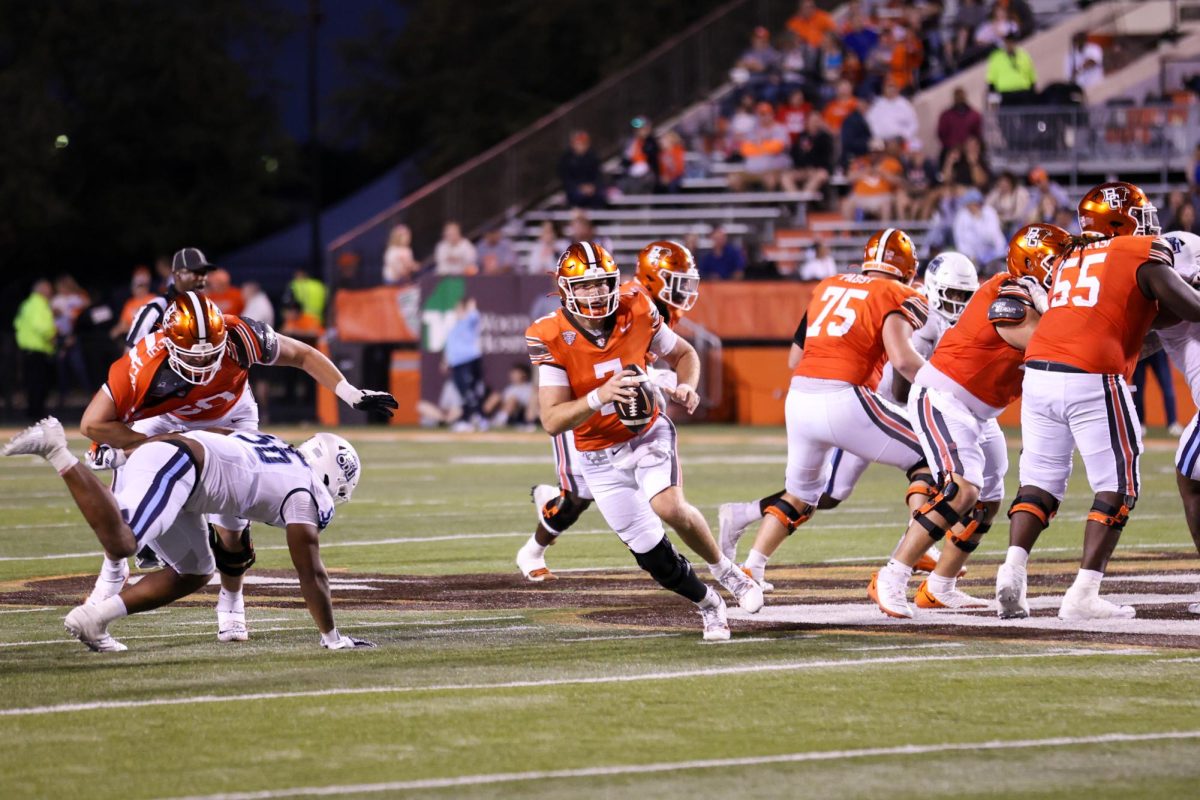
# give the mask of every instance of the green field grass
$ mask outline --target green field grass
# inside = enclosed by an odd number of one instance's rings
[[[450,586],[463,574],[509,576],[512,590],[539,592],[537,605],[498,608],[483,600],[454,609],[412,603],[339,609],[338,628],[379,643],[374,651],[326,652],[304,610],[246,594],[252,641],[218,645],[210,598],[119,621],[111,630],[131,648],[120,654],[91,654],[62,631],[68,606],[0,605],[0,797],[106,798],[339,796],[468,797],[883,797],[1178,798],[1196,796],[1200,780],[1200,663],[1195,650],[1136,642],[889,631],[882,615],[876,628],[787,625],[750,631],[735,618],[732,642],[703,644],[697,622],[689,627],[586,614],[569,570],[606,570],[633,586],[639,605],[681,608],[677,599],[654,588],[594,509],[547,554],[561,580],[535,589],[521,582],[511,559],[534,525],[528,486],[552,478],[546,437],[519,434],[464,437],[348,430],[364,461],[363,483],[322,537],[324,560],[339,579],[357,575],[440,576]],[[0,592],[56,576],[92,575],[100,550],[52,470],[25,457],[0,461]],[[864,588],[871,568],[884,560],[904,524],[900,473],[873,466],[844,508],[819,515],[781,549],[769,569],[802,575],[815,561],[840,563]],[[778,430],[691,428],[680,431],[687,493],[714,525],[719,502],[754,498],[780,486],[786,447]],[[1164,437],[1143,460],[1144,492],[1114,563],[1141,553],[1170,553],[1196,567],[1174,488],[1171,445]],[[1078,468],[1065,507],[1033,559],[1075,559],[1090,493]],[[256,525],[258,571],[289,568],[281,532]],[[978,552],[974,573],[990,577],[1008,542],[999,523]],[[1184,627],[1200,643],[1200,620]]]

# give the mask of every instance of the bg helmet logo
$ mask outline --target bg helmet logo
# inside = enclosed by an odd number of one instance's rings
[[[1106,187],[1101,190],[1102,192],[1103,201],[1111,208],[1118,211],[1124,207],[1127,194],[1127,190],[1123,187]]]
[[[1036,227],[1031,227],[1026,231],[1025,238],[1025,246],[1030,249],[1036,248],[1041,241],[1044,235],[1043,229]]]

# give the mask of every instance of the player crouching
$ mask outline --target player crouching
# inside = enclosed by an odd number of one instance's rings
[[[938,491],[915,513],[905,536],[885,567],[876,574],[872,596],[885,614],[903,619],[914,616],[905,591],[914,566],[931,544],[948,537],[950,543],[915,598],[919,608],[982,609],[990,604],[970,596],[955,587],[959,571],[991,525],[1003,497],[1003,482],[1008,466],[1007,445],[996,418],[1021,394],[1023,354],[1044,310],[1053,263],[1072,243],[1068,232],[1051,225],[1031,225],[1019,231],[1009,245],[1008,274],[995,275],[983,284],[969,301],[957,323],[947,330],[927,363],[918,371],[908,398],[908,414],[930,465],[938,472]]]
[[[719,594],[699,579],[686,558],[676,551],[662,528],[664,519],[707,561],[714,575],[751,614],[761,609],[761,589],[721,554],[702,514],[684,500],[674,425],[660,411],[645,374],[648,361],[656,356],[678,372],[680,384],[669,394],[691,413],[700,401],[693,387],[699,376],[699,360],[694,348],[669,328],[649,297],[642,291],[619,291],[619,272],[610,254],[595,242],[574,242],[560,257],[556,280],[563,308],[534,322],[526,332],[531,361],[539,371],[539,402],[543,427],[552,436],[573,430],[580,471],[603,517],[633,553],[638,564],[662,586],[695,602],[703,619],[705,640],[729,639],[725,605]]]
[[[3,448],[3,455],[33,454],[46,458],[62,477],[81,512],[107,553],[126,559],[143,546],[152,543],[167,565],[97,604],[80,604],[65,617],[66,629],[93,651],[114,652],[128,649],[108,633],[108,625],[120,617],[159,608],[207,586],[216,569],[205,514],[241,515],[250,520],[286,529],[287,543],[307,607],[319,629],[321,645],[331,650],[375,646],[342,634],[335,628],[327,573],[320,557],[318,534],[333,519],[335,503],[349,500],[361,476],[361,464],[351,444],[333,434],[320,433],[296,448],[266,433],[235,433],[229,436],[203,431],[167,435],[133,449],[123,468],[125,478],[113,493],[70,453],[61,423],[51,416],[17,435]]]

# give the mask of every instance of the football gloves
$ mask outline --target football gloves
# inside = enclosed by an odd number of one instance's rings
[[[123,449],[113,447],[109,445],[93,443],[85,455],[85,462],[89,468],[95,471],[111,470],[123,465],[126,460],[126,455]]]
[[[328,633],[321,633],[321,646],[327,649],[334,650],[355,649],[376,648],[375,644],[369,641],[351,637],[341,634],[336,628]]]
[[[1023,276],[1017,280],[1029,293],[1034,303],[1034,307],[1040,314],[1044,314],[1048,307],[1048,300],[1047,291],[1037,279],[1031,276]]]
[[[372,390],[362,390],[355,387],[344,379],[335,388],[335,394],[344,402],[356,410],[385,415],[389,418],[393,416],[393,409],[399,408],[396,400],[390,393]]]

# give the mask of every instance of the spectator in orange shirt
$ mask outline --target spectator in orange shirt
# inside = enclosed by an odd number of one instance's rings
[[[284,305],[282,311],[282,323],[279,329],[279,333],[298,339],[310,345],[315,345],[324,334],[324,328],[316,317],[303,311],[297,303],[291,302]]]
[[[209,277],[205,295],[225,314],[241,315],[245,307],[245,303],[242,291],[231,284],[231,277],[226,269],[215,269],[209,273]]]
[[[797,13],[788,20],[787,27],[804,41],[814,48],[819,47],[823,41],[826,33],[832,31],[836,31],[836,25],[832,17],[825,11],[817,8],[815,0],[801,0]]]
[[[660,178],[665,191],[672,193],[680,191],[686,168],[686,150],[680,137],[675,131],[669,131],[661,137],[661,146],[659,158]]]
[[[773,107],[769,103],[761,102],[756,107],[756,128],[740,140],[740,151],[744,161],[744,170],[730,175],[730,186],[733,191],[743,191],[752,184],[758,184],[770,192],[776,189],[782,172],[790,168],[790,157],[786,154],[791,141],[787,129],[776,121]]]
[[[873,141],[870,153],[852,163],[848,177],[852,189],[843,202],[843,215],[860,222],[868,215],[883,220],[894,217],[894,194],[899,187],[903,174],[903,166],[894,158],[882,153],[882,143]]]
[[[854,96],[852,84],[847,80],[842,80],[837,83],[836,95],[824,108],[822,115],[831,132],[836,135],[840,133],[843,122],[852,111],[858,108],[859,100]]]

